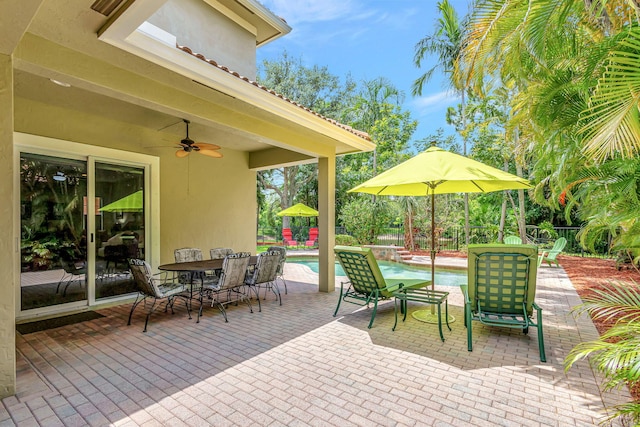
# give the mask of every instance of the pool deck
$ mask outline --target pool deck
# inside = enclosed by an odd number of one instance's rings
[[[586,362],[580,362],[565,374],[562,361],[572,347],[582,341],[595,339],[598,334],[589,317],[574,318],[569,311],[580,300],[563,268],[544,267],[539,270],[537,301],[543,309],[547,364],[539,361],[536,330],[524,335],[516,331],[474,325],[474,351],[468,353],[462,315],[462,293],[449,286],[449,307],[456,320],[441,342],[436,326],[419,322],[410,317],[393,332],[394,313],[392,301],[380,304],[373,328],[367,329],[371,309],[343,303],[337,317],[332,317],[339,292],[318,293],[318,276],[305,266],[292,263],[284,266],[288,289],[280,307],[271,294],[262,304],[262,312],[250,313],[246,305],[228,306],[228,324],[215,308],[206,307],[200,323],[188,319],[184,305],[178,302],[174,316],[160,311],[151,317],[148,333],[143,333],[144,315],[140,309],[134,313],[132,326],[126,326],[130,303],[99,310],[106,317],[17,337],[18,394],[2,400],[0,407],[0,426],[108,426],[233,426],[497,426],[596,426],[609,406],[631,400],[626,390],[603,393],[600,380]],[[460,264],[460,260],[438,258],[438,264]],[[415,303],[409,305],[409,312],[425,307]]]

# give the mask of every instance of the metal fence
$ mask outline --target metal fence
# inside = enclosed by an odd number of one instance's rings
[[[562,253],[586,257],[610,257],[610,238],[605,239],[595,248],[595,252],[587,251],[579,244],[577,237],[580,227],[554,227],[556,236],[549,236],[546,230],[532,225],[526,227],[527,239],[529,243],[544,246],[552,246],[554,241],[560,237],[566,237],[567,244]],[[438,237],[437,250],[442,251],[459,251],[465,248],[464,227],[456,226],[443,231]],[[498,228],[494,226],[470,226],[470,244],[490,243],[498,241]],[[377,244],[384,245],[404,246],[404,226],[389,226],[377,237]],[[282,234],[281,229],[268,229],[258,229],[257,238],[258,245],[268,245],[282,243]],[[414,234],[415,249],[424,250],[429,250],[431,237],[426,233],[418,232]],[[292,232],[295,240],[304,243],[309,235],[309,227],[303,226],[293,227]],[[351,235],[345,228],[340,226],[335,229],[335,235]]]

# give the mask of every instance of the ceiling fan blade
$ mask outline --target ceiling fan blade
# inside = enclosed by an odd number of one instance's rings
[[[220,149],[221,147],[217,145],[213,144],[207,143],[198,142],[198,143],[193,144],[193,146],[201,149],[216,150]]]
[[[176,151],[175,155],[179,158],[183,158],[189,155],[189,152],[182,149],[180,149]]]
[[[223,156],[223,154],[215,150],[205,149],[201,149],[197,151],[197,152],[206,156],[208,156],[214,158],[222,158]]]

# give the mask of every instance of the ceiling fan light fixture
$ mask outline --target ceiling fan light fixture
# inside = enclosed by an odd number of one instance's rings
[[[214,150],[218,150],[222,148],[217,145],[213,144],[196,142],[189,138],[189,127],[190,121],[186,119],[182,119],[186,126],[186,134],[185,138],[180,141],[180,149],[176,152],[176,156],[180,158],[185,157],[192,151],[195,151],[213,158],[222,158],[224,155]]]

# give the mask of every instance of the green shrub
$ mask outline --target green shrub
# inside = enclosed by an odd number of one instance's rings
[[[343,206],[342,211],[339,217],[340,221],[359,244],[377,244],[377,238],[392,220],[392,213],[389,203],[383,198],[378,198],[374,202],[369,194],[352,200]]]
[[[335,241],[336,245],[354,246],[358,245],[358,244],[357,240],[353,237],[349,235],[336,235],[335,237]]]

